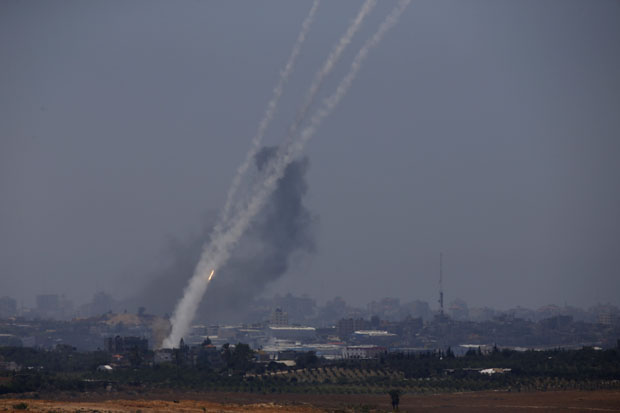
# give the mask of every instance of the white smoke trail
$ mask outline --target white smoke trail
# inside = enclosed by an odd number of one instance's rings
[[[184,293],[183,297],[175,310],[172,320],[172,330],[170,334],[164,341],[163,347],[173,347],[177,345],[182,337],[187,331],[199,304],[210,283],[209,275],[212,270],[220,268],[229,258],[233,247],[239,240],[251,221],[264,205],[271,193],[275,190],[277,182],[283,175],[286,167],[303,148],[305,144],[314,134],[326,116],[331,113],[347,92],[371,49],[380,43],[385,33],[397,23],[400,16],[409,4],[411,0],[400,0],[398,5],[390,13],[382,23],[377,31],[364,45],[355,57],[347,74],[340,82],[335,92],[323,101],[323,106],[311,119],[309,126],[304,129],[297,140],[286,146],[284,150],[278,152],[275,158],[269,165],[269,171],[262,184],[258,187],[250,201],[236,215],[228,229],[214,238],[204,252],[192,278]]]
[[[306,38],[320,4],[320,0],[314,0],[313,4],[307,16],[302,24],[302,27],[285,66],[280,75],[278,83],[273,90],[273,95],[267,106],[265,113],[259,124],[256,134],[251,141],[251,147],[247,154],[245,159],[239,167],[227,194],[226,200],[219,220],[214,230],[216,233],[221,231],[223,226],[228,220],[231,208],[233,204],[235,195],[238,190],[244,175],[250,166],[260,146],[269,125],[275,115],[279,101],[290,76],[293,70],[296,60],[300,53],[303,44]]]
[[[223,211],[214,228],[210,243],[204,250],[193,276],[185,290],[183,297],[177,306],[171,321],[173,326],[171,334],[163,343],[163,347],[172,347],[177,345],[181,337],[185,334],[201,300],[207,289],[210,280],[204,277],[214,268],[219,268],[215,260],[225,262],[230,254],[228,251],[236,237],[231,238],[231,234],[239,233],[238,239],[246,228],[238,232],[238,224],[246,221],[242,219],[230,220],[230,215],[234,202],[234,198],[243,178],[257,152],[269,124],[275,114],[276,108],[286,83],[293,69],[295,60],[301,48],[318,7],[318,1],[315,1],[304,23],[278,84],[274,89],[273,96],[267,107],[265,114],[259,125],[257,133],[252,140],[250,149],[244,161],[237,171],[229,190]],[[348,44],[361,25],[366,16],[376,4],[376,0],[366,0],[353,21],[331,51],[321,69],[317,72],[309,90],[304,104],[298,113],[296,120],[290,130],[294,131],[302,120],[311,104],[325,78],[331,71]],[[237,216],[243,216],[242,211],[237,211]]]
[[[366,41],[353,60],[349,71],[338,85],[335,92],[323,101],[323,105],[312,117],[307,127],[303,129],[298,139],[293,141],[281,149],[269,166],[269,170],[262,186],[255,193],[251,201],[246,208],[248,212],[261,207],[274,189],[278,180],[282,178],[286,167],[303,149],[308,140],[313,136],[324,120],[335,108],[348,91],[360,70],[371,49],[378,45],[387,31],[395,25],[409,4],[412,0],[400,0],[398,4],[388,15],[371,38]]]
[[[377,0],[366,0],[358,12],[356,16],[345,32],[334,46],[321,68],[317,72],[306,95],[305,101],[298,111],[296,118],[290,127],[288,134],[289,140],[294,137],[298,128],[303,121],[317,94],[326,77],[328,76],[346,48],[350,44],[353,37],[361,26],[366,16],[370,13],[377,3]],[[268,125],[275,113],[276,99],[269,103],[267,111],[259,129],[259,133],[255,137],[252,142],[252,147],[248,153],[244,162],[239,168],[228,193],[226,203],[223,209],[222,217],[216,225],[214,229],[214,233],[220,232],[226,224],[230,214],[230,210],[233,206],[234,196],[240,185],[244,174],[245,174],[258,150],[261,141]],[[278,90],[278,99],[282,92],[283,84],[274,89],[274,99],[276,95],[275,91]],[[310,21],[307,25],[309,27],[312,20],[309,15]],[[292,66],[287,66],[292,71]],[[286,74],[287,79],[290,72]]]
[[[366,0],[360,9],[356,17],[346,31],[333,48],[321,69],[316,73],[313,81],[307,93],[306,98],[302,106],[298,111],[296,118],[289,129],[288,137],[293,139],[298,128],[303,121],[316,96],[317,93],[325,79],[338,61],[343,52],[350,43],[353,37],[361,26],[366,16],[370,13],[377,3],[377,0]]]

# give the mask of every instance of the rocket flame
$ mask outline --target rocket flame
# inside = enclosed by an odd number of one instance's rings
[[[214,269],[213,269],[210,274],[208,278],[208,281],[212,281],[211,280],[214,274]]]

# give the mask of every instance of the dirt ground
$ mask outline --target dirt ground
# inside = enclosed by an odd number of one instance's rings
[[[264,395],[241,393],[206,393],[119,395],[112,399],[107,395],[93,393],[77,397],[58,395],[52,397],[36,399],[0,399],[0,411],[25,411],[14,409],[20,403],[27,403],[27,411],[42,412],[145,412],[204,412],[223,413],[252,412],[262,413],[285,412],[313,413],[317,412],[380,412],[391,411],[389,395],[304,395],[290,394]],[[518,393],[496,392],[480,392],[432,395],[403,395],[401,399],[400,412],[555,412],[620,412],[620,391],[563,391],[556,392]]]

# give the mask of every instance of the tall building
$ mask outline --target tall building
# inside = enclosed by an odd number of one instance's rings
[[[288,314],[280,308],[276,308],[272,314],[271,317],[270,325],[275,326],[287,326],[288,324]]]
[[[73,316],[73,303],[64,296],[64,294],[60,296],[57,294],[42,294],[36,296],[36,312],[40,317],[56,319],[65,319]]]
[[[0,318],[5,318],[15,316],[17,313],[17,305],[16,300],[7,296],[3,296],[5,297],[0,297]]]
[[[44,316],[49,316],[58,312],[60,306],[60,302],[58,294],[42,294],[36,296],[36,302],[37,306],[36,308],[38,313]]]
[[[347,340],[352,333],[358,330],[364,330],[368,328],[369,324],[366,320],[359,318],[360,319],[349,318],[347,319],[342,319],[338,321],[337,329],[338,335],[341,340]]]
[[[112,297],[108,294],[104,292],[99,292],[94,295],[90,310],[91,315],[100,315],[108,312],[112,310],[114,305],[114,301]]]
[[[610,326],[616,324],[616,323],[618,319],[617,315],[613,312],[611,308],[605,307],[597,313],[597,323],[604,325]]]

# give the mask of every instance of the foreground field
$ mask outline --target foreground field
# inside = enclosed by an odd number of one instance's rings
[[[281,394],[275,395],[262,395],[242,393],[186,393],[182,394],[164,393],[165,394],[131,396],[108,400],[105,395],[90,394],[77,400],[58,396],[59,400],[30,399],[0,399],[0,411],[22,411],[19,407],[36,412],[167,412],[171,411],[186,412],[256,412],[260,413],[285,412],[313,413],[318,412],[382,412],[391,410],[388,396],[372,395],[325,395],[321,396]],[[401,399],[400,412],[576,412],[620,412],[620,391],[563,391],[556,392],[511,393],[505,392],[480,392],[434,395],[404,395]]]

